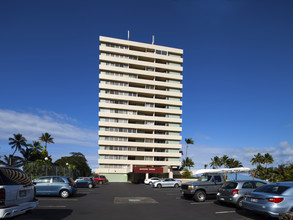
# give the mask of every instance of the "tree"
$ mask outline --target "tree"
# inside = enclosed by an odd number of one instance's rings
[[[19,167],[23,165],[23,160],[22,158],[18,156],[14,156],[10,154],[9,156],[4,155],[4,159],[2,160],[0,160],[0,164],[3,165],[17,167]]]
[[[23,148],[21,147],[25,147],[27,146],[25,137],[23,137],[23,135],[19,133],[17,134],[13,134],[14,137],[12,139],[10,136],[9,141],[9,146],[10,144],[12,149],[16,148],[15,149],[13,153],[12,156],[17,152],[15,151],[19,151]]]
[[[191,169],[189,168],[194,166],[194,163],[191,158],[187,157],[186,159],[183,159],[182,164],[182,168],[189,167],[187,168]]]
[[[187,157],[188,153],[187,155],[188,151],[188,144],[194,144],[194,140],[193,142],[192,138],[186,138],[185,141],[187,145],[186,146],[186,159]]]
[[[78,152],[70,152],[71,156],[63,157],[55,161],[55,165],[66,167],[67,166],[66,163],[71,168],[74,170],[78,170],[79,171],[78,175],[81,176],[87,176],[91,175],[91,170],[84,155],[82,153]]]
[[[242,163],[240,161],[233,159],[235,158],[230,158],[228,159],[227,160],[227,167],[230,168],[243,167]]]
[[[263,163],[266,164],[266,169],[267,167],[268,164],[272,164],[274,161],[273,157],[271,157],[273,156],[268,153],[266,153],[265,155],[264,153],[263,159]]]
[[[250,162],[251,162],[252,166],[253,165],[257,164],[260,165],[264,163],[264,159],[263,154],[262,156],[259,152],[257,155],[254,155],[254,159],[253,157]]]
[[[212,162],[210,163],[210,167],[212,167],[214,169],[220,167],[221,167],[222,163],[221,160],[222,159],[217,156],[213,157],[215,158],[211,158]]]
[[[44,158],[42,155],[42,153],[43,147],[41,146],[39,141],[33,141],[33,144],[28,144],[28,148],[29,146],[31,150],[31,156],[29,160],[29,161],[33,161],[45,159]]]
[[[225,169],[227,166],[227,160],[230,158],[226,155],[224,155],[221,157],[221,161]]]
[[[189,171],[189,170],[185,168],[182,173],[182,177],[185,178],[191,178],[192,176],[191,177],[192,171]]]
[[[44,150],[45,151],[47,151],[47,145],[51,143],[54,144],[54,140],[53,142],[54,139],[50,134],[46,132],[47,133],[42,133],[42,135],[39,139],[40,141],[45,143]]]

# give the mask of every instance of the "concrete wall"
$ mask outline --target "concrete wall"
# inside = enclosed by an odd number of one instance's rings
[[[128,179],[127,174],[112,174],[106,173],[104,174],[100,173],[100,175],[105,175],[106,177],[109,181],[110,182],[127,182]]]

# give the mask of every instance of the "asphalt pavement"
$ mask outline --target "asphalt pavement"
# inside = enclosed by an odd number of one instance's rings
[[[14,218],[16,220],[92,220],[96,219],[103,220],[112,220],[116,219],[123,220],[164,220],[182,219],[215,220],[233,220],[237,219],[246,220],[257,220],[270,219],[263,216],[257,215],[244,210],[240,210],[230,205],[221,205],[217,203],[215,197],[209,197],[204,203],[198,203],[191,200],[183,199],[180,193],[180,189],[170,188],[153,188],[149,185],[124,183],[109,183],[92,189],[80,188],[77,194],[72,197],[65,199],[57,197],[38,197],[39,201],[39,207],[33,211]]]

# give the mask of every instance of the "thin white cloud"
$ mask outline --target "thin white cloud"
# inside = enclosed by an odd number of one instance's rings
[[[59,141],[63,144],[69,144],[86,146],[97,147],[97,141],[98,139],[97,130],[94,130],[83,128],[78,127],[67,122],[63,122],[62,119],[66,120],[70,118],[68,117],[50,112],[46,115],[44,110],[41,115],[31,113],[24,113],[8,110],[0,109],[0,140],[6,140],[14,134],[19,133],[23,134],[29,141],[36,140],[40,137],[42,133],[48,132],[54,137],[55,141]]]

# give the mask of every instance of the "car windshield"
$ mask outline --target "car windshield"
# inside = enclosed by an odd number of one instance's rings
[[[199,180],[200,181],[205,182],[210,180],[211,178],[211,176],[204,175],[200,177]]]
[[[227,182],[223,184],[222,187],[222,188],[227,189],[235,189],[237,187],[238,183],[234,182]]]
[[[256,189],[254,192],[259,192],[270,193],[279,195],[286,191],[286,190],[291,187],[286,186],[282,186],[273,184],[274,185],[265,185]]]

